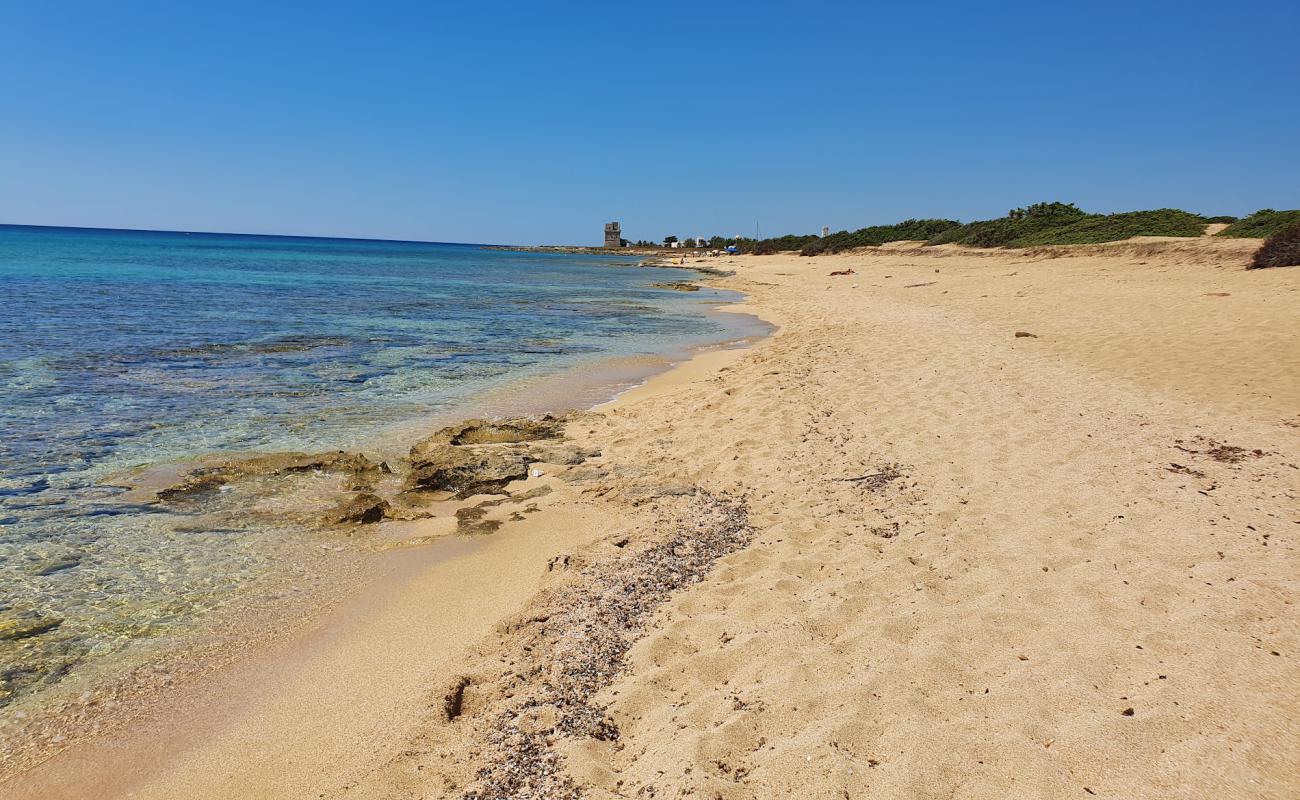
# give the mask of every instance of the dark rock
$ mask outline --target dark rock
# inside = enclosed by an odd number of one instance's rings
[[[462,535],[484,535],[496,532],[504,523],[499,520],[484,520],[489,504],[485,503],[471,508],[463,508],[456,512],[457,524],[457,532]]]
[[[344,501],[326,514],[326,521],[332,524],[344,524],[348,523],[365,524],[372,524],[381,521],[389,512],[390,506],[387,501],[373,494],[367,493],[359,493]]]
[[[1039,338],[1034,334],[1029,332],[1023,331],[1016,331],[1014,335],[1016,339],[1017,338]]]
[[[662,282],[650,284],[654,288],[666,289],[675,291],[692,292],[699,291],[701,287],[697,284],[686,281],[673,281],[671,282]]]
[[[215,490],[229,482],[230,477],[218,471],[210,471],[205,468],[190,473],[177,483],[158,491],[155,496],[160,500],[171,500],[210,492]]]

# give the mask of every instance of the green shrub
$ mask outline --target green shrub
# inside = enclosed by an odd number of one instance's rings
[[[748,251],[759,255],[771,254],[784,251],[798,251],[819,238],[814,235],[801,236],[797,235],[787,235],[781,237],[771,238],[753,242],[752,249]]]
[[[1083,244],[1118,241],[1136,236],[1196,237],[1203,234],[1206,222],[1202,216],[1177,209],[1157,209],[1159,210],[1121,213],[1101,216],[1089,216],[1064,226],[1044,229],[1017,239],[1013,245],[1022,247],[1029,246]]]
[[[1300,266],[1300,221],[1270,236],[1256,252],[1248,269],[1294,266]]]
[[[878,246],[889,242],[914,240],[925,241],[945,231],[960,226],[958,221],[942,219],[910,219],[900,223],[867,227],[852,232],[842,231],[823,237],[814,237],[801,248],[801,254],[807,256],[835,253],[859,247]]]
[[[798,251],[804,255],[828,254],[861,247],[878,246],[892,241],[921,240],[928,245],[953,244],[985,248],[1083,244],[1117,241],[1136,236],[1190,237],[1203,235],[1206,224],[1217,222],[1229,224],[1219,235],[1264,238],[1300,221],[1300,210],[1284,211],[1264,209],[1240,220],[1230,216],[1206,217],[1178,209],[1161,209],[1104,215],[1085,212],[1072,203],[1045,202],[1011,210],[1004,218],[966,223],[943,219],[911,219],[892,225],[878,225],[851,231],[840,231],[824,237],[790,235],[760,240],[714,237],[708,244],[718,249],[734,242],[743,253],[766,254],[785,251]]]
[[[978,221],[945,231],[930,239],[927,244],[934,245],[951,243],[975,247],[1001,247],[1016,246],[1018,240],[1050,229],[1064,227],[1084,219],[1097,216],[1086,213],[1073,204],[1052,202],[1035,204],[1026,208],[1014,209],[1005,217],[994,220]]]
[[[952,243],[976,247],[1021,247],[1094,243],[1116,241],[1136,236],[1200,236],[1207,221],[1199,215],[1177,209],[1163,209],[1103,215],[1084,212],[1073,204],[1054,202],[1036,204],[1023,209],[1015,209],[1002,219],[973,222],[942,233],[926,242],[931,245]]]
[[[1300,222],[1300,210],[1290,210],[1278,211],[1271,209],[1262,209],[1232,224],[1217,235],[1234,238],[1266,238]]]

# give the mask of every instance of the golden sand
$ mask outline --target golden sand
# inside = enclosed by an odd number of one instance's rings
[[[738,273],[721,284],[750,294],[744,309],[780,325],[779,333],[748,350],[707,353],[568,426],[572,438],[605,453],[591,465],[546,468],[523,487],[553,486],[535,512],[488,537],[397,552],[391,583],[277,652],[257,654],[112,736],[82,742],[3,788],[0,797],[373,798],[461,797],[492,765],[556,771],[540,782],[554,796],[755,798],[1291,798],[1300,795],[1300,619],[1296,612],[1300,510],[1300,271],[1244,271],[1251,241],[1171,240],[1022,253],[906,247],[811,259],[785,256],[709,260]],[[667,592],[628,625],[631,650],[612,649],[616,674],[588,679],[578,702],[617,735],[576,735],[564,709],[522,702],[543,692],[536,678],[608,634],[595,613],[586,632],[572,618],[606,570],[636,571],[636,555],[678,541],[706,496],[744,505],[755,538]],[[445,520],[394,524],[378,535],[410,540],[446,534]],[[530,752],[502,753],[501,741],[524,742]]]

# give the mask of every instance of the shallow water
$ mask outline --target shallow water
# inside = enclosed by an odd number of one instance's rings
[[[543,376],[611,358],[670,352],[747,333],[704,312],[729,294],[712,290],[684,293],[652,288],[650,283],[691,278],[685,270],[635,269],[635,258],[490,251],[479,246],[279,237],[0,227],[0,502],[0,625],[5,618],[63,620],[55,629],[21,639],[0,639],[0,705],[19,703],[143,639],[178,635],[269,571],[298,569],[311,535],[268,513],[214,526],[212,509],[158,508],[122,503],[120,489],[104,485],[105,477],[128,468],[230,450],[310,450],[375,447],[383,431],[473,408],[476,400]]]

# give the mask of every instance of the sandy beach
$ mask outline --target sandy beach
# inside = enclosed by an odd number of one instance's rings
[[[1020,251],[896,245],[834,256],[723,256],[701,265],[735,273],[702,280],[749,296],[736,310],[773,322],[778,332],[748,348],[707,352],[564,424],[564,446],[600,456],[538,463],[527,479],[458,504],[485,533],[458,536],[466,515],[380,522],[363,534],[396,545],[376,556],[372,578],[295,632],[182,683],[100,735],[84,735],[0,786],[0,798],[444,798],[564,797],[851,798],[1291,798],[1300,795],[1300,555],[1300,271],[1243,269],[1257,241],[1197,238]]]

